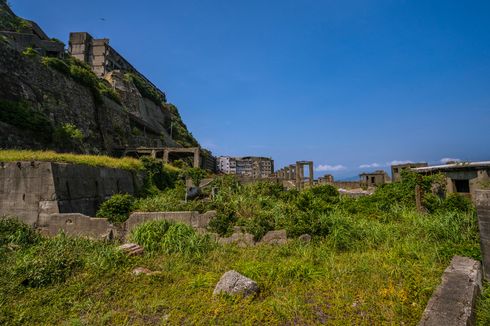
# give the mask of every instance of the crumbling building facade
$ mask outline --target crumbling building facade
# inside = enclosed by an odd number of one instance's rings
[[[270,177],[273,173],[274,169],[274,162],[272,158],[262,157],[249,156],[245,157],[238,157],[222,156],[217,158],[217,171],[227,174],[232,174],[240,176],[249,177],[256,179],[266,178]]]

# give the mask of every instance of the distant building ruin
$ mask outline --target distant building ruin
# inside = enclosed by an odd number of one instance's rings
[[[418,163],[407,163],[391,165],[391,168],[392,182],[400,181],[401,179],[401,172],[404,170],[408,170],[414,168],[423,167],[427,167],[429,163],[424,162],[420,162]]]
[[[381,170],[379,170],[369,173],[362,173],[358,176],[360,176],[360,186],[366,188],[379,186],[384,184],[390,181],[389,177],[385,171]]]
[[[310,188],[314,185],[314,176],[313,161],[297,161],[296,164],[288,165],[275,172],[277,179],[285,181],[289,183],[294,182],[294,186],[299,190],[304,188],[306,182]],[[308,177],[305,177],[305,166],[308,166]]]
[[[465,162],[448,164],[435,166],[421,167],[412,169],[412,171],[425,175],[431,175],[441,173],[446,176],[446,192],[451,193],[457,193],[468,196],[470,198],[474,199],[476,190],[483,187],[486,184],[490,184],[490,161],[485,161],[481,162]]]
[[[4,3],[0,3],[0,10],[2,13],[0,19],[7,21],[15,21],[18,26],[16,29],[0,29],[0,35],[6,37],[6,41],[15,49],[20,52],[24,51],[28,48],[31,48],[41,55],[44,56],[59,57],[63,57],[64,53],[64,44],[58,40],[50,38],[34,21],[27,20],[19,18],[12,12],[8,5]]]
[[[270,177],[273,173],[274,169],[274,162],[272,158],[251,156],[241,157],[220,156],[216,160],[217,166],[217,170],[222,173],[254,178],[255,179],[266,178]]]
[[[334,179],[333,175],[329,174],[326,174],[325,176],[319,177],[317,183],[321,185],[324,184],[332,184],[334,183]]]
[[[133,66],[120,54],[113,48],[109,44],[109,38],[95,39],[87,32],[72,32],[70,35],[68,52],[74,57],[88,64],[96,75],[102,78],[110,72],[115,71],[130,72],[143,80],[152,87],[165,101],[166,97],[165,93],[159,89]]]

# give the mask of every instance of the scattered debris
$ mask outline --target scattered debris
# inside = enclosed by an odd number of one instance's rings
[[[273,244],[282,245],[286,243],[287,243],[287,235],[286,230],[278,230],[274,231],[270,231],[266,233],[263,237],[260,242],[262,244]]]
[[[310,242],[312,237],[308,234],[303,234],[299,236],[298,239],[299,240],[302,242],[306,243]]]
[[[239,232],[241,233],[233,233],[230,237],[226,238],[219,238],[218,243],[223,244],[236,244],[240,247],[243,247],[254,246],[255,244],[254,238],[252,234]]]
[[[258,293],[259,288],[256,282],[242,275],[234,270],[230,270],[222,275],[213,292],[213,295],[217,295],[223,292],[232,295],[243,295],[244,297]]]
[[[162,272],[156,271],[152,271],[146,268],[142,267],[138,267],[132,270],[132,274],[136,276],[139,275],[143,274],[146,275],[152,275],[159,274]]]
[[[128,244],[124,244],[118,247],[121,250],[129,256],[131,256],[142,255],[144,251],[143,247],[142,247],[135,243],[126,243]]]

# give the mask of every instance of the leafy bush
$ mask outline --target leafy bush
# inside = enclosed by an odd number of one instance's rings
[[[173,188],[179,176],[179,170],[170,167],[166,165],[162,165],[161,161],[148,157],[142,157],[141,161],[147,174],[150,184],[154,185],[160,190],[164,190],[168,188]]]
[[[31,247],[25,255],[19,257],[15,267],[15,275],[21,279],[21,284],[32,287],[38,287],[56,283],[63,282],[75,270],[84,264],[80,256],[82,250],[77,249],[79,240],[66,237],[63,233],[53,238],[44,240],[38,245]]]
[[[468,212],[472,211],[474,208],[473,204],[469,198],[457,193],[450,193],[452,194],[448,194],[443,203],[443,207],[447,210],[451,211]]]
[[[212,242],[208,236],[197,234],[192,227],[185,224],[175,223],[163,220],[157,220],[144,223],[137,226],[131,233],[130,238],[135,242],[142,246],[149,252],[176,253],[187,255],[198,255],[203,254],[210,250],[213,246]]]
[[[66,62],[58,58],[52,57],[43,57],[42,59],[42,63],[47,66],[52,68],[66,75],[70,75],[70,68]]]
[[[233,226],[236,222],[236,217],[232,214],[227,214],[222,212],[218,212],[218,214],[210,221],[208,226],[211,231],[217,233],[221,236],[225,236],[230,234],[233,230]]]
[[[0,217],[0,247],[11,245],[22,246],[26,246],[31,245],[36,243],[40,240],[40,236],[32,227],[14,218]]]
[[[27,103],[4,100],[0,100],[0,121],[10,124],[21,129],[30,131],[36,134],[36,138],[44,143],[48,143],[51,141],[53,132],[53,127],[49,118],[45,114],[30,107]]]
[[[202,169],[193,167],[194,168],[188,168],[184,171],[184,175],[192,180],[194,186],[199,187],[201,180],[206,176],[206,172]]]
[[[133,209],[135,200],[134,197],[128,194],[116,194],[104,202],[102,204],[97,212],[96,216],[98,217],[107,218],[111,222],[117,223],[121,223],[125,221],[129,216]]]
[[[151,85],[137,75],[130,73],[126,73],[125,76],[126,80],[133,82],[136,87],[142,96],[149,99],[155,103],[156,105],[161,106],[166,100],[164,96],[159,92]]]
[[[83,133],[73,124],[69,123],[65,123],[55,128],[53,136],[54,143],[61,147],[66,148],[73,149],[77,148],[81,145],[84,138]]]
[[[31,47],[27,47],[22,51],[22,55],[28,57],[35,57],[39,55],[39,53]]]

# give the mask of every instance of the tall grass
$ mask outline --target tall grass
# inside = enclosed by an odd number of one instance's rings
[[[102,155],[83,155],[67,153],[57,153],[53,151],[14,150],[0,150],[0,162],[31,161],[43,161],[67,163],[79,164],[104,167],[124,169],[127,170],[139,170],[143,169],[142,163],[136,159],[127,157],[123,158],[118,158]]]

